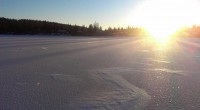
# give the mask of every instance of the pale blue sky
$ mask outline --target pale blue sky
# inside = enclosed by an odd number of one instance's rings
[[[96,21],[100,23],[105,29],[109,26],[124,26],[129,25],[127,21],[126,22],[127,17],[135,8],[142,0],[0,0],[0,17],[14,18],[19,19],[23,18],[28,19],[33,19],[44,20],[53,21],[61,23],[73,24],[84,25],[88,26],[89,24],[94,22]]]

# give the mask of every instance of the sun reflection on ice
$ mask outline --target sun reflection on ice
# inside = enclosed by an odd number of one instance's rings
[[[147,38],[146,43],[150,43],[153,47],[155,51],[161,51],[159,52],[164,51],[162,52],[167,51],[169,50],[167,49],[169,49],[174,45],[172,44],[175,40],[174,38],[173,40],[171,36],[167,37],[155,37],[151,36]]]

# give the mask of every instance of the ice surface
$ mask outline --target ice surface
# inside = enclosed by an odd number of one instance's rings
[[[84,37],[70,37],[28,36],[11,36],[7,37],[0,37],[0,110],[7,110],[79,110],[138,110],[200,110],[200,98],[199,96],[200,90],[199,86],[200,82],[200,68],[200,64],[199,55],[200,57],[199,39],[185,39],[183,38],[177,39],[165,49],[160,48],[151,43],[147,42],[145,38],[133,38],[117,37],[113,38],[99,37],[94,38]]]

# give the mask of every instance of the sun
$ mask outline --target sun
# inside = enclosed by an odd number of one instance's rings
[[[190,26],[196,24],[200,24],[200,13],[199,15],[200,7],[200,1],[198,0],[145,0],[140,4],[138,6],[130,16],[131,24],[138,26],[143,27],[149,32],[152,37],[161,42],[165,42],[165,40],[169,40],[169,37],[179,29],[185,26]]]

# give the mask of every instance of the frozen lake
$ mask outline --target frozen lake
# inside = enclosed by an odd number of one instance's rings
[[[185,38],[175,39],[169,44],[165,46],[161,46],[144,38],[107,37],[63,37],[41,36],[6,36],[0,35],[0,109],[3,110],[64,110],[200,110],[200,39],[190,38]]]

